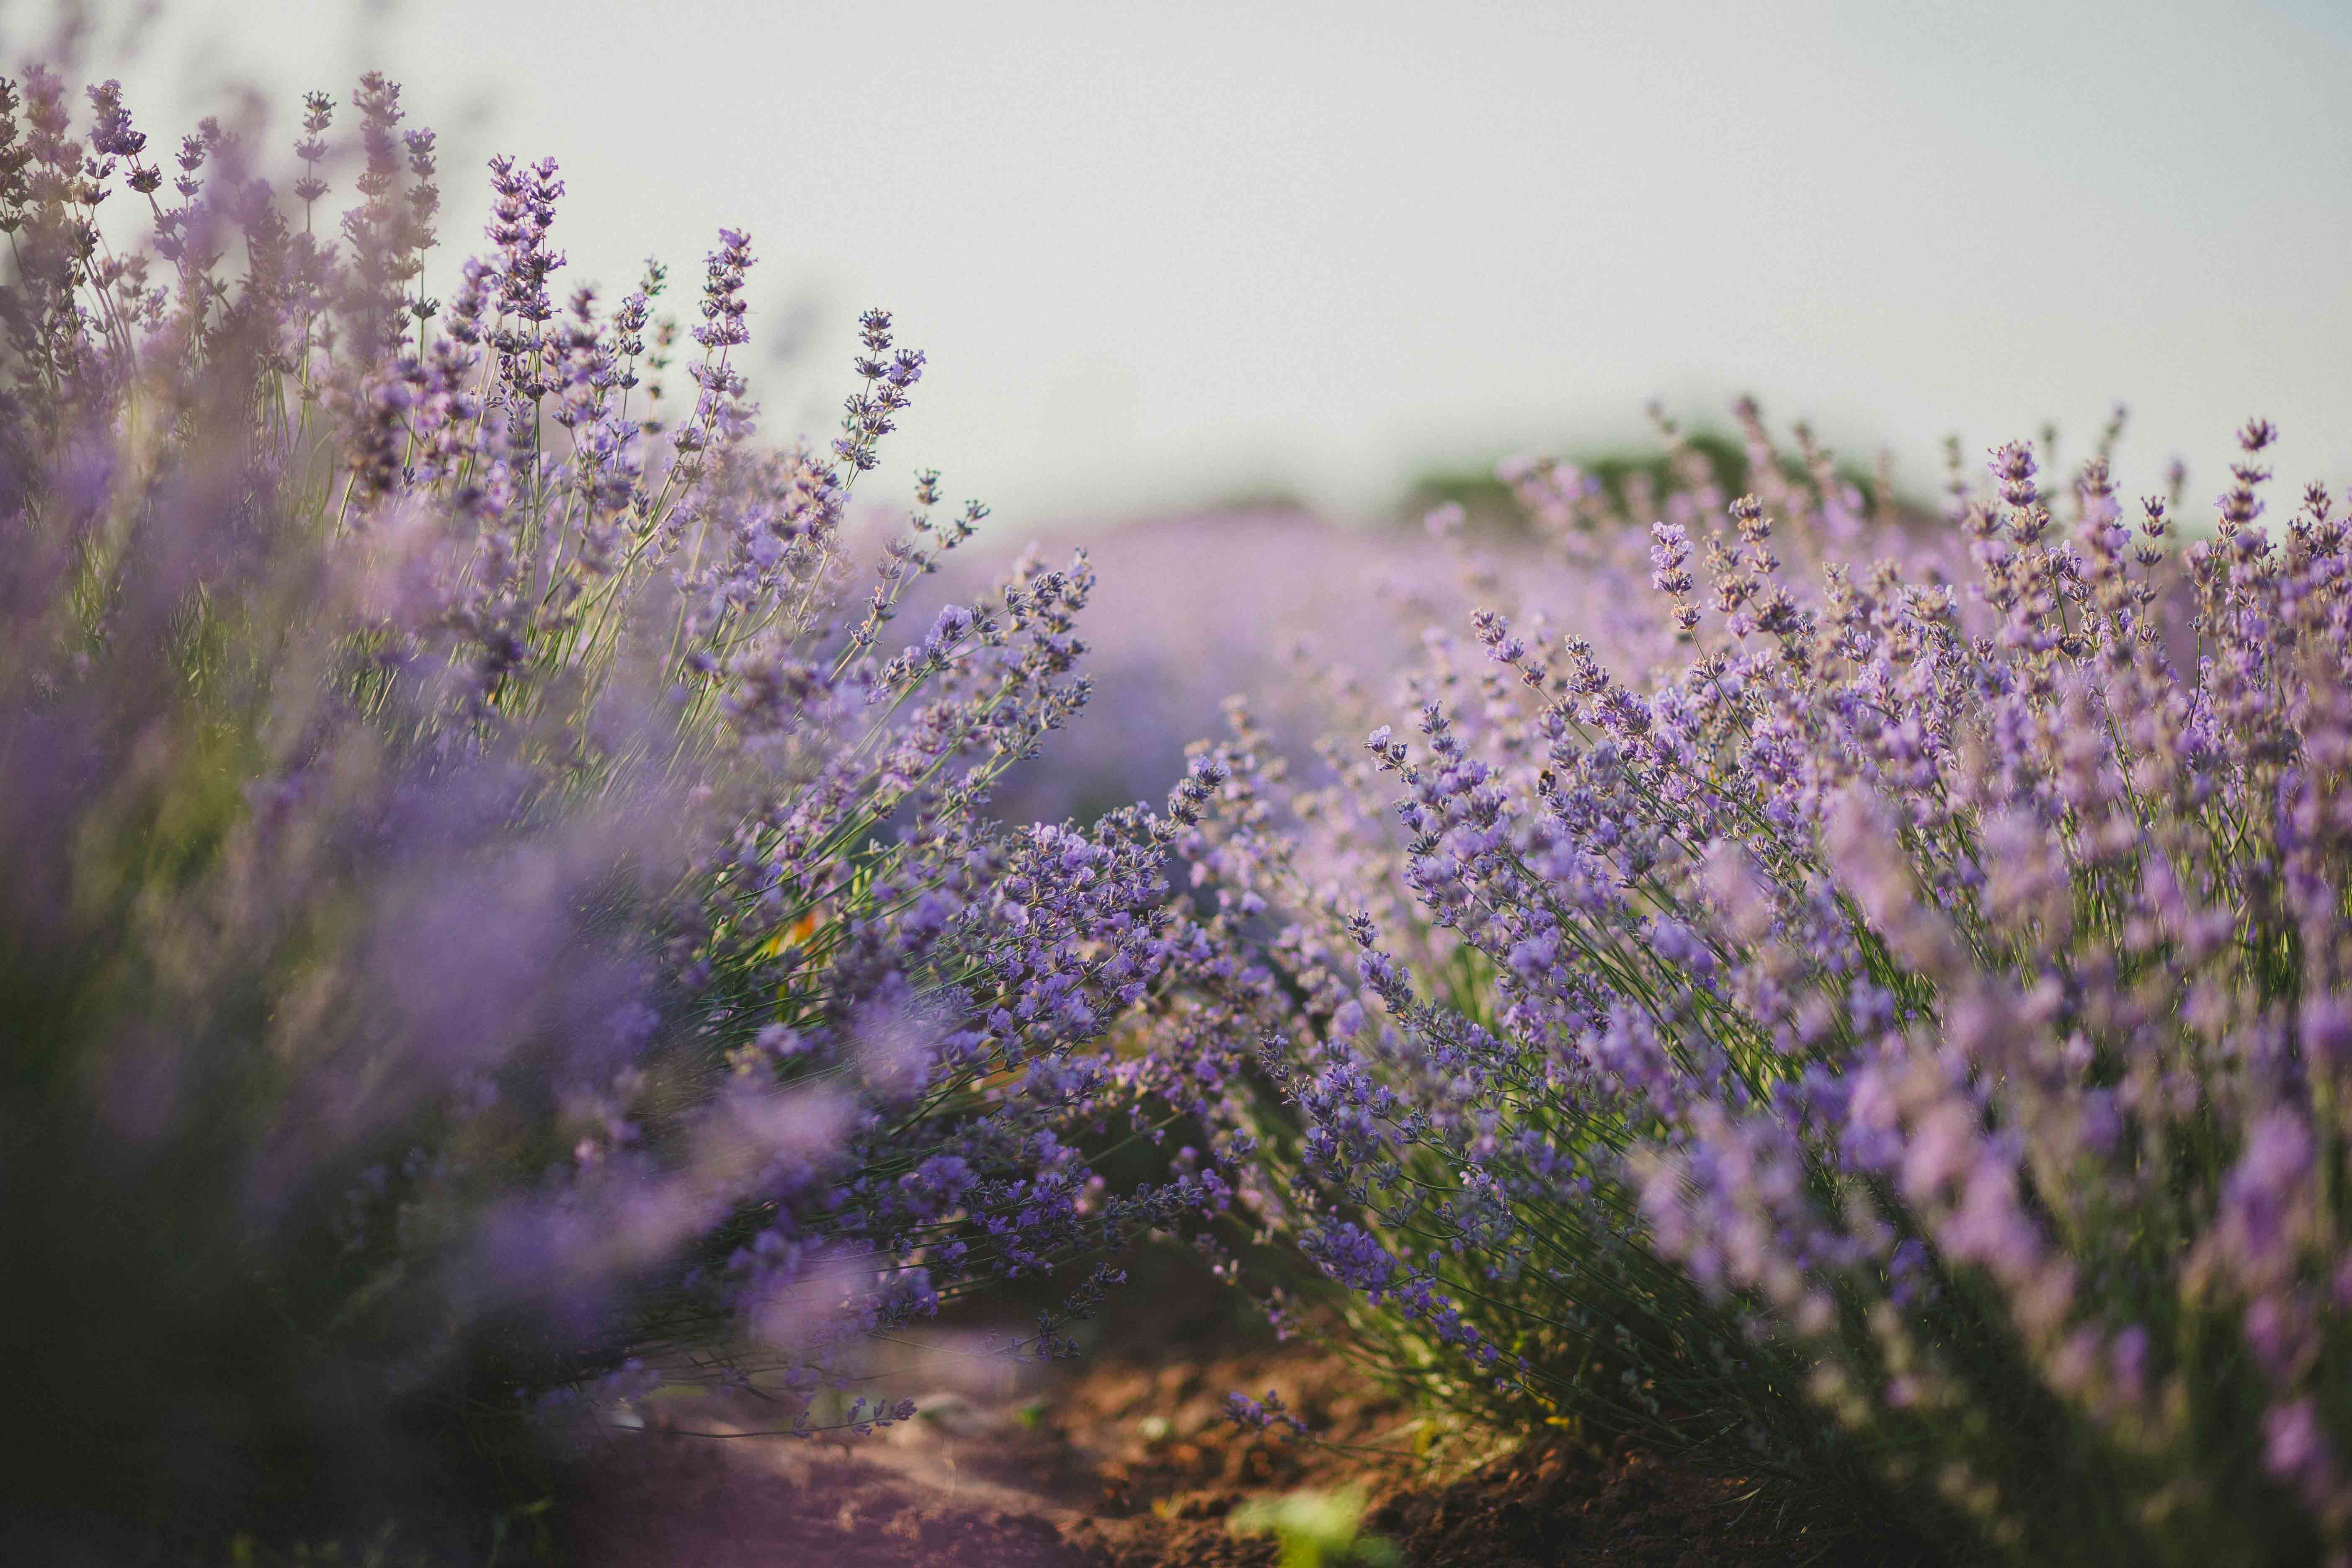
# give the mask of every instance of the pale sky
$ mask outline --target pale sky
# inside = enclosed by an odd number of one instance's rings
[[[931,368],[877,479],[933,465],[1009,521],[1126,512],[1283,488],[1344,514],[1384,506],[1415,469],[1633,436],[1650,395],[1702,422],[1747,389],[1780,422],[1805,416],[1853,458],[1891,446],[1912,489],[1931,491],[1948,430],[1978,450],[2054,418],[2078,452],[2117,398],[2135,409],[2122,478],[2145,490],[2174,451],[2189,458],[2199,500],[2220,489],[2231,430],[2257,412],[2282,425],[2281,481],[2352,474],[2352,15],[2336,0],[2091,4],[1871,0],[1785,4],[1115,4],[426,0],[384,8],[296,0],[205,0],[143,25],[121,0],[95,11],[141,58],[102,41],[91,69],[124,78],[140,126],[167,150],[226,79],[257,81],[287,106],[378,63],[404,83],[412,118],[443,132],[446,241],[478,244],[489,152],[556,157],[571,191],[557,228],[570,270],[620,292],[653,250],[690,292],[717,226],[748,227],[756,244],[754,349],[807,308],[811,359],[760,377],[772,432],[831,422],[861,307],[887,305]],[[15,56],[38,6],[0,12]]]

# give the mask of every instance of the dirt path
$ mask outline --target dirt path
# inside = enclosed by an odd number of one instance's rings
[[[754,1435],[714,1439],[649,1433],[623,1440],[591,1462],[583,1496],[572,1510],[582,1568],[656,1568],[795,1563],[834,1547],[854,1552],[861,1568],[898,1568],[898,1563],[982,1568],[1170,1562],[1272,1563],[1274,1544],[1231,1539],[1223,1516],[1243,1496],[1299,1484],[1310,1468],[1290,1445],[1236,1431],[1222,1419],[1226,1377],[1328,1382],[1329,1370],[1306,1359],[1290,1365],[1179,1363],[1160,1370],[1122,1364],[1002,1383],[995,1390],[947,1389],[922,1399],[916,1420],[846,1445]],[[1344,1394],[1314,1400],[1318,1413],[1360,1428],[1377,1401]],[[1217,1552],[1171,1558],[1152,1549],[1171,1537],[1213,1536]],[[697,1429],[751,1430],[744,1413],[707,1413]]]
[[[1242,1431],[1223,1419],[1227,1391],[1275,1387],[1320,1431],[1342,1442],[1397,1447],[1408,1414],[1312,1352],[1149,1366],[1117,1363],[931,1396],[917,1420],[846,1446],[775,1436],[691,1437],[649,1433],[625,1440],[590,1464],[570,1516],[580,1568],[1270,1568],[1278,1556],[1274,1541],[1234,1536],[1225,1518],[1244,1499],[1355,1481],[1373,1496],[1364,1528],[1392,1540],[1413,1568],[1533,1568],[1538,1564],[1639,1563],[1668,1568],[1793,1568],[1797,1564],[1894,1564],[1920,1559],[1889,1539],[1809,1523],[1749,1482],[1682,1471],[1635,1451],[1599,1457],[1559,1443],[1532,1445],[1454,1477]],[[698,1428],[748,1429],[710,1411]]]

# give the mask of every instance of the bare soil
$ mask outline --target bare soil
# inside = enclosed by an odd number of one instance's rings
[[[1388,1538],[1414,1568],[1621,1563],[1696,1568],[1927,1563],[1933,1559],[1890,1531],[1809,1509],[1767,1482],[1684,1468],[1633,1447],[1599,1454],[1561,1438],[1543,1439],[1437,1468],[1412,1457],[1412,1414],[1314,1348],[1281,1347],[1203,1357],[1200,1346],[1162,1340],[1173,1360],[1107,1359],[1021,1377],[951,1376],[915,1421],[847,1444],[772,1436],[703,1436],[656,1428],[619,1440],[586,1461],[563,1513],[581,1568],[744,1568],[839,1563],[878,1568],[1272,1568],[1277,1543],[1233,1534],[1226,1518],[1244,1499],[1354,1483],[1370,1495],[1364,1530]],[[1276,1388],[1318,1432],[1316,1444],[1248,1432],[1223,1419],[1226,1393]],[[755,1434],[756,1413],[709,1407],[673,1418],[674,1428]]]

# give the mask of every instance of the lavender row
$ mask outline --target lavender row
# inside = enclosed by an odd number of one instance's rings
[[[1639,498],[1647,521],[1568,464],[1505,465],[1533,525],[1656,614],[1649,630],[1599,650],[1574,622],[1481,611],[1402,685],[1395,720],[1358,696],[1309,788],[1244,719],[1213,754],[1232,778],[1186,854],[1227,910],[1232,940],[1267,968],[1261,1089],[1236,1116],[1260,1150],[1244,1195],[1272,1293],[1300,1284],[1284,1252],[1312,1261],[1373,1366],[1454,1406],[1516,1425],[1551,1420],[1851,1488],[1954,1538],[2026,1562],[2315,1561],[2352,1544],[2352,1405],[2345,1395],[2352,1247],[2338,1195],[2347,1133],[2341,1087],[2352,1032],[2352,604],[2345,520],[2316,484],[2276,533],[2263,523],[2271,426],[2253,421],[2210,520],[2184,519],[2177,495],[2120,504],[2105,443],[2054,490],[2025,443],[1991,452],[1988,487],[1956,473],[1940,519],[1868,500],[1806,436],[1784,452],[1743,405],[1750,494],[1732,498],[1668,424],[1669,489]]]
[[[1051,1306],[1007,1353],[1061,1355],[1137,1231],[1194,1223],[1226,1201],[1220,1166],[1192,1153],[1150,1183],[1108,1192],[1089,1160],[1198,1110],[1199,1079],[1114,1054],[1106,1031],[1160,1000],[1205,942],[1167,897],[1166,849],[1208,784],[1078,827],[1008,828],[985,809],[999,781],[1080,710],[1088,563],[1028,561],[908,637],[892,626],[905,591],[978,528],[984,508],[946,511],[930,471],[876,559],[854,555],[844,522],[926,366],[868,311],[838,433],[821,442],[770,442],[743,371],[751,238],[722,230],[679,321],[659,264],[616,303],[563,281],[562,173],[552,161],[491,160],[485,237],[445,301],[423,293],[443,204],[433,133],[407,126],[397,85],[363,77],[347,142],[331,97],[311,94],[290,161],[210,120],[159,163],[112,82],[89,89],[82,128],[63,78],[38,67],[0,88],[0,222],[13,261],[0,292],[0,518],[11,562],[0,634],[8,1074],[0,1110],[9,1342],[41,1347],[16,1394],[56,1444],[9,1478],[12,1497],[59,1513],[237,1527],[381,1495],[444,1496],[467,1448],[637,1424],[684,1384],[732,1384],[788,1433],[889,1423],[908,1408],[863,1384],[859,1346],[990,1284],[1049,1279]]]

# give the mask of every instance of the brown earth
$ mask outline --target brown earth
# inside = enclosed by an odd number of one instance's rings
[[[1891,1535],[1807,1508],[1769,1483],[1704,1473],[1632,1448],[1598,1454],[1559,1437],[1461,1457],[1444,1468],[1413,1458],[1413,1416],[1326,1352],[1276,1347],[1152,1365],[1129,1357],[1008,1377],[996,1366],[943,1387],[913,1422],[846,1444],[775,1436],[688,1436],[681,1431],[755,1433],[749,1412],[708,1407],[615,1441],[588,1460],[564,1511],[580,1568],[815,1568],[818,1563],[897,1568],[1267,1568],[1279,1558],[1274,1540],[1234,1535],[1226,1518],[1244,1500],[1354,1483],[1370,1495],[1362,1530],[1389,1539],[1412,1568],[1622,1563],[1675,1568],[1793,1568],[1799,1564],[1897,1564],[1927,1561]],[[1223,1418],[1226,1393],[1276,1388],[1318,1432],[1314,1444],[1244,1431]],[[1162,1341],[1172,1355],[1197,1348]]]

